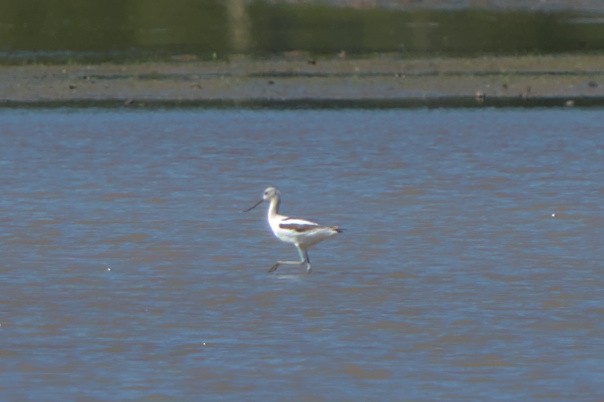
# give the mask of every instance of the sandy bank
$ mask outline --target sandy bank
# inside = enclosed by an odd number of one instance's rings
[[[308,105],[331,107],[363,105],[387,106],[508,105],[604,105],[604,55],[576,55],[402,60],[395,56],[384,55],[360,59],[344,58],[311,60],[305,54],[293,54],[287,57],[262,61],[240,57],[227,62],[176,61],[172,62],[131,64],[0,66],[0,106],[151,106],[257,106],[292,107]]]

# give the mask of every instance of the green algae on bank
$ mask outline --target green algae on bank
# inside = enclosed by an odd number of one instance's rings
[[[302,50],[318,57],[333,55],[343,51],[350,55],[362,55],[376,53],[395,53],[404,58],[431,57],[465,57],[483,55],[551,54],[604,51],[604,27],[601,8],[568,1],[564,7],[550,6],[546,3],[532,6],[489,6],[489,2],[470,2],[471,6],[454,6],[447,2],[403,2],[395,7],[378,6],[381,2],[348,2],[349,7],[326,1],[284,1],[216,0],[146,1],[136,0],[79,2],[76,8],[73,0],[56,0],[48,2],[5,0],[0,3],[0,64],[49,63],[86,63],[166,60],[184,54],[197,60],[228,59],[233,53],[264,57],[287,52]]]

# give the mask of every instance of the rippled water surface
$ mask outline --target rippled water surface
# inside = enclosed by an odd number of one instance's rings
[[[391,110],[387,111],[111,110],[0,110],[0,272],[0,394],[4,400],[210,400],[492,400],[595,401],[604,399],[604,276],[604,121],[601,110]],[[266,272],[276,259],[295,259],[295,249],[273,238],[260,208],[244,214],[239,211],[254,204],[268,184],[279,187],[283,195],[282,212],[344,227],[346,232],[311,249],[313,273],[285,265],[272,275]]]

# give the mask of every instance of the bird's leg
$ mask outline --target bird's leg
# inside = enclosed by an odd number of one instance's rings
[[[311,271],[311,265],[310,260],[307,249],[305,249],[301,251],[303,251],[304,259],[306,263],[306,267],[307,273],[310,273]]]
[[[308,253],[308,249],[297,246],[296,247],[301,259],[300,264],[301,265],[306,263],[306,267],[307,273],[311,273],[311,266],[309,257]]]
[[[310,264],[307,252],[304,248],[304,250],[298,246],[296,244],[296,247],[301,259],[300,261],[278,261],[267,271],[269,272],[273,272],[281,265],[301,265],[306,264],[307,266],[307,272],[310,272]]]

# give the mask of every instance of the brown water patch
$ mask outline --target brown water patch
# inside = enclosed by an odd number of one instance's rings
[[[208,343],[201,341],[201,342],[182,344],[184,345],[179,345],[172,350],[171,355],[176,356],[186,356],[199,355],[204,352],[204,350],[208,347]]]
[[[241,302],[241,297],[237,295],[217,295],[215,294],[211,297],[207,297],[203,299],[203,308],[207,308],[224,306],[232,304],[236,304]]]
[[[596,314],[600,315],[604,315],[604,307],[600,308],[601,307],[591,307],[585,310],[587,311],[587,312]]]
[[[476,368],[499,367],[509,367],[514,365],[505,360],[505,358],[499,355],[484,355],[477,358],[476,357],[463,361],[457,363],[460,367]]]
[[[371,330],[380,330],[393,331],[403,333],[418,333],[422,331],[420,328],[411,324],[405,322],[389,320],[385,320],[381,321],[375,322],[371,324]]]
[[[392,272],[388,275],[393,279],[400,280],[411,279],[416,278],[416,275],[403,271],[394,271],[396,272]]]
[[[118,192],[114,193],[109,193],[105,194],[104,193],[100,200],[107,201],[115,201],[128,199],[139,198],[139,195],[133,193],[123,192]]]
[[[326,314],[324,312],[318,309],[309,309],[304,312],[304,316],[308,318],[317,318],[322,317]]]
[[[351,364],[347,364],[341,369],[344,373],[353,377],[358,380],[383,380],[388,379],[392,376],[389,370],[376,368],[365,365]]]
[[[150,236],[145,233],[133,233],[131,234],[114,237],[105,241],[105,243],[110,244],[133,243],[140,243],[146,241]]]
[[[14,357],[18,355],[19,353],[16,351],[3,348],[0,348],[0,357],[5,357],[9,358],[10,357]]]

